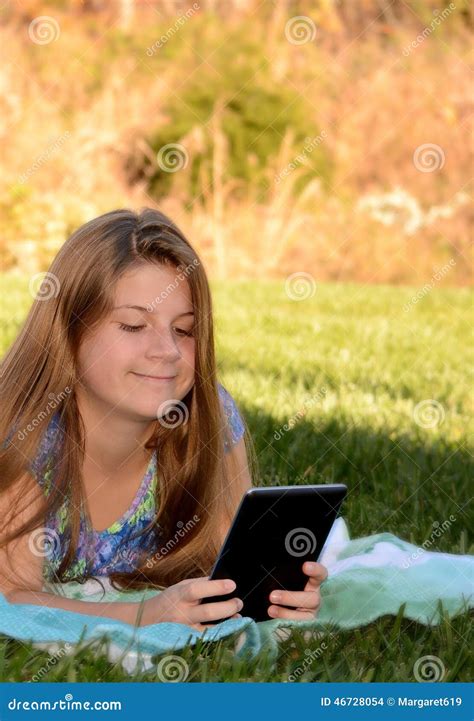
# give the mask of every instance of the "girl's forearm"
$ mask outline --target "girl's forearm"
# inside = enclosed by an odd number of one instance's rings
[[[6,599],[10,604],[31,604],[56,608],[71,611],[82,614],[107,617],[134,625],[143,625],[137,622],[141,603],[136,602],[113,602],[107,603],[76,600],[45,592],[16,589],[4,595]]]

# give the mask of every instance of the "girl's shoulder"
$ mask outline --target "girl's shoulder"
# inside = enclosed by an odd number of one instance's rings
[[[244,423],[236,404],[230,393],[229,393],[225,387],[218,383],[218,389],[219,395],[228,424],[229,432],[230,436],[229,440],[224,442],[225,451],[229,452],[232,446],[236,445],[244,435],[245,429]]]

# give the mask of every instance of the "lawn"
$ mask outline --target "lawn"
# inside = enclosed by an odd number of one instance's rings
[[[440,524],[452,514],[456,519],[430,549],[455,553],[474,553],[472,514],[468,505],[472,470],[469,426],[471,405],[472,333],[472,293],[466,289],[435,289],[413,302],[416,288],[346,284],[318,284],[313,295],[303,300],[291,300],[282,281],[213,283],[220,381],[233,393],[254,438],[260,469],[258,484],[346,483],[350,490],[343,513],[353,538],[388,531],[420,546],[430,536],[435,522]],[[399,617],[384,617],[359,630],[336,632],[327,648],[298,681],[414,681],[413,668],[418,658],[429,654],[441,658],[446,671],[443,681],[470,681],[471,614],[465,614],[430,628]],[[213,644],[203,643],[180,652],[189,665],[188,681],[285,681],[305,656],[305,648],[318,649],[321,640],[304,638],[296,629],[281,645],[276,667],[271,668],[266,658],[236,661],[232,654],[236,637]],[[156,671],[129,677],[118,665],[106,661],[101,643],[85,645],[72,656],[59,659],[42,679],[48,681],[156,681]],[[6,638],[0,640],[0,681],[27,681],[46,664],[50,654]],[[28,279],[13,276],[3,280],[4,298],[0,312],[1,346],[4,351],[16,333],[29,304]]]

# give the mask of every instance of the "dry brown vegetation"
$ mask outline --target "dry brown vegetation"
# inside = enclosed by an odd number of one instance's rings
[[[463,4],[436,6],[432,3],[318,2],[200,2],[197,10],[185,17],[192,2],[50,3],[23,0],[4,9],[2,33],[6,61],[0,71],[3,169],[0,190],[1,221],[0,258],[5,269],[19,267],[27,273],[45,269],[64,239],[77,225],[113,207],[155,205],[171,215],[186,231],[216,277],[275,277],[303,271],[321,279],[424,284],[450,262],[439,284],[467,284],[470,279],[469,248],[469,194],[472,163],[468,12]],[[189,162],[182,170],[168,174],[166,191],[152,182],[156,174],[156,139],[167,135],[183,147]],[[249,121],[232,116],[233,128],[229,131],[230,105],[257,89],[263,96],[254,113],[265,118],[265,128],[249,141]],[[315,36],[302,43],[288,35],[288,22],[299,14],[314,22]],[[292,111],[303,117],[320,156],[316,163],[293,127]],[[217,88],[210,114],[200,113],[199,100],[189,109],[199,86],[212,82]],[[50,17],[51,40],[32,39],[32,24],[41,14]],[[289,119],[273,134],[262,165],[257,142],[272,132],[282,112]],[[180,126],[180,107],[194,119],[184,135],[171,136]],[[240,85],[225,84],[231,69],[242,66],[244,79]],[[237,159],[245,171],[229,172]],[[273,93],[276,105],[264,106]],[[235,147],[240,132],[243,146]]]

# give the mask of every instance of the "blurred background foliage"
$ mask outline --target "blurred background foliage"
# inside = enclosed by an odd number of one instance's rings
[[[67,236],[81,223],[114,207],[157,206],[179,223],[203,256],[211,275],[220,278],[282,277],[303,270],[322,280],[422,284],[430,282],[438,269],[451,261],[449,269],[436,283],[462,286],[471,282],[469,255],[472,87],[469,75],[472,12],[468,3],[404,2],[309,0],[203,0],[196,2],[137,0],[14,0],[2,6],[0,18],[5,60],[0,70],[3,170],[0,185],[0,261],[3,269],[30,273],[45,269]],[[420,173],[413,156],[423,144],[436,145],[444,157],[440,168]],[[174,173],[160,167],[157,157],[168,144],[177,144],[187,161]],[[307,41],[289,37],[287,24],[302,15],[315,31]],[[48,35],[34,37],[34,26],[44,15]]]

